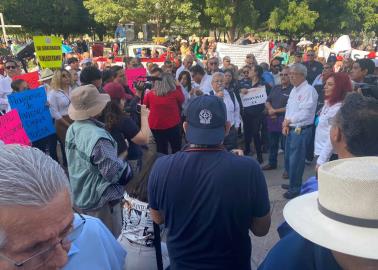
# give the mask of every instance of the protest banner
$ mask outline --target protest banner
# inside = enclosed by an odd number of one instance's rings
[[[125,75],[127,79],[127,83],[130,89],[135,93],[135,88],[133,84],[134,81],[138,80],[138,77],[142,76],[146,76],[147,73],[145,68],[136,68],[134,69],[126,69],[125,71]]]
[[[11,111],[3,115],[0,114],[0,141],[2,141],[6,144],[11,144],[32,145],[22,125],[22,123],[18,113],[16,110],[11,110]]]
[[[261,86],[263,87],[259,87],[248,89],[248,93],[244,95],[241,95],[241,99],[243,106],[243,107],[247,107],[261,104],[265,103],[267,99],[267,95],[265,86]]]
[[[59,69],[62,67],[62,42],[60,37],[50,36],[34,36],[33,38],[35,50],[37,55],[38,60],[42,68]]]
[[[221,43],[217,43],[217,47],[216,51],[220,59],[223,59],[224,56],[229,56],[231,59],[231,63],[236,65],[240,68],[245,65],[245,58],[247,54],[253,53],[256,59],[259,64],[263,62],[269,63],[269,42],[262,42],[257,44],[245,45],[241,45]]]
[[[29,138],[33,142],[43,138],[55,133],[55,129],[49,109],[47,105],[47,98],[46,93],[44,87],[40,87],[32,91],[24,91],[19,93],[15,93],[8,96],[9,103],[12,109],[16,109],[19,114],[24,128]]]
[[[352,49],[351,54],[351,59],[355,61],[359,59],[362,59],[367,57],[367,55],[371,52],[367,51],[364,51],[360,50]]]
[[[34,89],[39,87],[40,86],[39,79],[39,75],[37,71],[33,72],[20,75],[14,76],[12,79],[13,81],[19,79],[25,80],[29,86],[29,89]]]

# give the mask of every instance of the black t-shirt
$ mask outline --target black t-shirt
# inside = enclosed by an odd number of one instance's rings
[[[265,259],[263,263],[259,266],[258,270],[274,270],[278,269],[283,270],[343,270],[337,263],[329,249],[320,246],[300,236],[297,232],[293,231],[280,240],[271,250]]]
[[[253,217],[263,217],[269,213],[270,206],[265,178],[259,166],[253,159],[246,157],[240,157],[225,151],[217,151],[215,152],[181,152],[159,158],[154,165],[150,174],[148,186],[149,204],[152,209],[159,210],[164,213],[165,225],[168,230],[167,243],[171,265],[171,270],[199,269],[204,270],[214,269],[219,270],[233,269],[250,270],[251,242],[248,232],[251,226]]]
[[[118,147],[118,154],[120,154],[127,150],[128,150],[127,143],[126,145],[125,139],[127,139],[131,146],[131,139],[135,137],[139,132],[139,128],[132,119],[128,118],[130,117],[122,116],[118,124],[110,131],[110,133],[117,143]]]

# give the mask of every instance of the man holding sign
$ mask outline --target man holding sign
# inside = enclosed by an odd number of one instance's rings
[[[289,77],[291,83],[294,87],[290,93],[286,109],[285,118],[283,124],[283,134],[287,136],[285,150],[285,168],[289,175],[290,185],[282,184],[282,188],[289,190],[283,195],[286,199],[291,199],[298,196],[301,188],[302,180],[305,164],[305,159],[308,142],[311,136],[317,103],[318,95],[315,89],[306,81],[307,69],[303,64],[295,64],[290,67]]]

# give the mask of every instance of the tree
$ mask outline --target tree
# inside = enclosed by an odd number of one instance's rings
[[[368,31],[377,31],[378,27],[378,0],[346,0],[347,4],[347,10],[349,11],[348,22],[348,27],[350,30],[363,31],[367,32]]]
[[[257,26],[257,23],[259,15],[258,11],[254,8],[254,1],[248,0],[206,0],[205,14],[211,18],[211,22],[213,26],[217,28],[222,30],[227,31],[230,40],[234,41],[237,33],[243,30],[246,26],[252,27]]]
[[[310,10],[309,6],[307,1],[302,1],[298,3],[294,0],[283,0],[280,7],[276,7],[271,13],[268,21],[268,25],[270,29],[278,31],[291,36],[295,34],[303,34],[308,33],[315,28],[315,23],[319,16],[318,12]]]
[[[9,23],[21,24],[23,28],[28,32],[46,34],[62,34],[66,36],[69,34],[82,33],[88,32],[89,18],[89,14],[83,6],[82,1],[76,0],[67,0],[63,1],[59,0],[2,0],[2,7],[5,15]]]

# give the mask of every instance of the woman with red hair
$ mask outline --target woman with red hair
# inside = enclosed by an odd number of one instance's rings
[[[328,161],[331,160],[337,159],[337,155],[333,154],[333,150],[332,145],[330,139],[331,120],[336,114],[340,108],[344,99],[348,92],[352,92],[352,84],[350,79],[347,73],[340,72],[342,73],[334,73],[330,74],[325,83],[324,88],[324,97],[325,101],[324,105],[318,114],[318,119],[315,136],[315,156],[318,156],[316,168]]]

